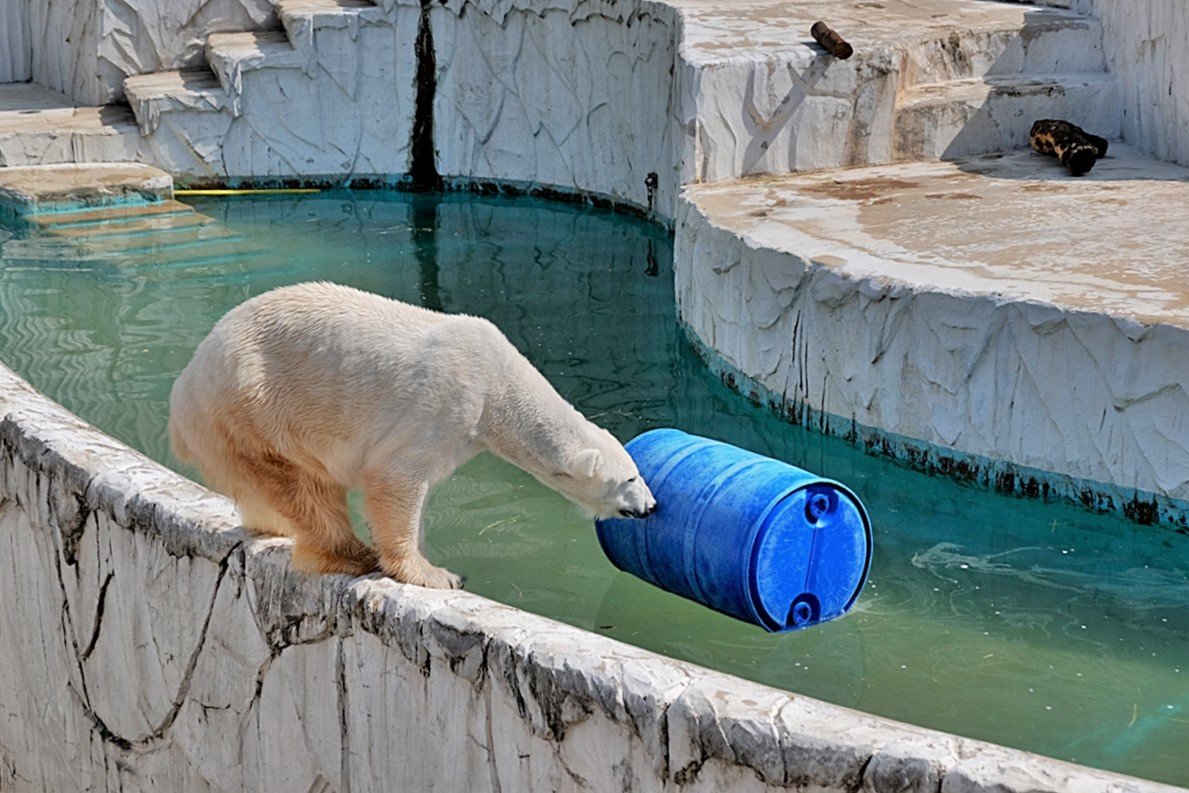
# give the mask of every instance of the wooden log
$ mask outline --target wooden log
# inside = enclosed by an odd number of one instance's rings
[[[1056,156],[1062,164],[1075,176],[1080,176],[1090,171],[1097,160],[1106,154],[1109,144],[1105,139],[1086,132],[1079,127],[1066,121],[1051,119],[1045,119],[1034,122],[1030,132],[1030,146],[1040,154]]]
[[[813,24],[810,32],[815,41],[828,52],[835,57],[844,60],[848,59],[853,53],[853,47],[823,21],[818,21]]]

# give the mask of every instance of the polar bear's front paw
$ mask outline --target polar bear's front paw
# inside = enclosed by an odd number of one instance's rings
[[[401,582],[436,589],[462,589],[462,579],[457,575],[443,568],[434,565],[422,557],[414,559],[405,558],[394,562],[387,560],[381,561],[381,566],[385,573]]]

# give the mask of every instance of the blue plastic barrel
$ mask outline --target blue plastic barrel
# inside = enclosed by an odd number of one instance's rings
[[[872,543],[869,516],[859,499],[845,486],[782,462],[723,443],[669,428],[644,432],[625,446],[657,500],[658,508],[646,519],[607,518],[596,523],[599,542],[614,566],[662,588],[773,632],[801,628],[842,616],[856,601],[870,569]]]

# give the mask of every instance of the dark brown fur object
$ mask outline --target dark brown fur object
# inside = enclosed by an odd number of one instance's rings
[[[832,55],[837,58],[844,60],[848,59],[853,53],[853,47],[823,21],[818,21],[813,24],[810,32],[815,41]]]
[[[1064,120],[1045,119],[1036,121],[1030,130],[1030,145],[1037,152],[1044,155],[1055,155],[1064,166],[1075,176],[1080,176],[1090,171],[1097,160],[1106,154],[1109,144],[1105,139],[1086,132],[1079,127]]]

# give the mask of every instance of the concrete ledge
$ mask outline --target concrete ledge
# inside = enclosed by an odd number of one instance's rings
[[[1189,199],[1189,172],[1119,147],[1086,178],[1073,180],[1054,161],[1025,153],[953,163],[925,163],[692,187],[685,192],[675,237],[675,274],[680,316],[720,371],[786,416],[934,471],[1024,494],[1063,497],[1097,508],[1122,511],[1134,520],[1186,526],[1189,496],[1189,446],[1182,428],[1189,425],[1189,396],[1182,381],[1189,350],[1184,254],[1176,240],[1188,232],[1180,209]],[[1129,230],[1141,227],[1151,232],[1139,238]]]
[[[121,163],[99,164],[71,165],[72,164],[0,168],[0,215],[26,216],[46,212],[72,210],[87,207],[137,203],[148,203],[171,199],[173,195],[173,181],[170,175],[154,167],[144,165]]]
[[[418,589],[382,579],[306,576],[290,570],[288,540],[250,538],[238,527],[230,503],[97,432],[0,366],[0,542],[4,548],[0,624],[0,697],[8,716],[0,721],[0,786],[18,789],[403,790],[527,790],[738,791],[788,788],[823,791],[1070,791],[1126,793],[1175,789],[892,722],[678,662],[468,594]]]

